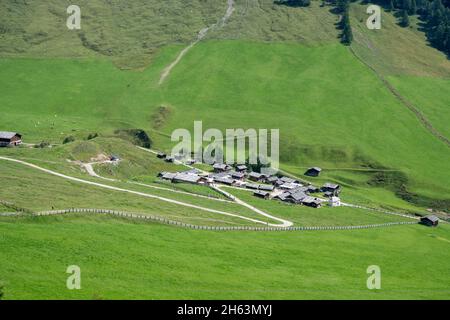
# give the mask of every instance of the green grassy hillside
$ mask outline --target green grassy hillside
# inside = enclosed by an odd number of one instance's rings
[[[444,159],[448,154],[448,147],[427,132],[411,112],[401,105],[372,72],[361,63],[344,46],[336,45],[306,47],[294,44],[268,44],[237,41],[208,41],[198,45],[184,58],[161,88],[157,86],[158,75],[163,66],[175,56],[174,48],[170,48],[159,55],[152,66],[144,72],[119,71],[106,61],[26,60],[1,60],[1,85],[8,90],[0,99],[0,104],[9,112],[1,119],[3,129],[22,131],[27,141],[47,140],[61,142],[68,134],[83,137],[94,131],[111,135],[117,128],[130,127],[148,129],[157,148],[169,150],[171,144],[167,137],[173,129],[181,127],[191,128],[195,120],[203,120],[204,128],[281,128],[281,159],[283,163],[302,166],[317,165],[334,168],[360,168],[367,167],[396,169],[406,174],[408,190],[437,199],[448,199],[448,169]],[[170,115],[155,130],[152,122],[161,105],[170,106]],[[278,116],[272,116],[275,109]]]
[[[5,299],[236,299],[448,299],[449,267],[444,261],[450,260],[448,247],[450,240],[448,225],[433,230],[420,226],[391,227],[386,229],[334,232],[257,233],[247,232],[206,232],[137,223],[131,224],[124,221],[93,216],[88,217],[41,218],[13,220],[9,218],[0,218],[0,231],[2,235],[0,278],[5,284]],[[366,288],[367,275],[366,270],[371,265],[381,266],[382,290],[371,291]],[[81,269],[81,290],[66,290],[66,270],[69,265],[78,265]]]
[[[66,57],[70,58],[92,56],[112,58],[120,67],[141,67],[148,64],[156,50],[163,45],[174,43],[186,43],[191,41],[196,35],[199,30],[217,21],[224,13],[226,6],[222,1],[178,0],[161,1],[153,0],[141,0],[124,3],[123,1],[86,0],[78,1],[77,5],[81,8],[82,25],[80,31],[72,31],[67,29],[66,22],[68,15],[65,9],[74,2],[69,1],[49,0],[44,3],[25,1],[2,1],[0,8],[1,23],[0,28],[0,56],[46,57]]]
[[[0,2],[0,130],[21,132],[25,143],[52,142],[52,148],[0,148],[0,155],[15,158],[73,177],[270,222],[275,222],[237,203],[223,202],[226,197],[207,187],[163,182],[155,176],[161,171],[178,171],[186,168],[156,159],[155,155],[135,147],[122,129],[143,129],[148,133],[154,150],[171,151],[170,133],[177,128],[192,129],[194,121],[202,119],[204,128],[280,128],[281,166],[284,171],[300,177],[310,165],[324,168],[320,177],[307,179],[318,186],[330,180],[343,186],[343,202],[424,215],[429,207],[440,211],[441,217],[450,212],[449,146],[432,134],[406,105],[405,100],[414,105],[441,134],[449,138],[450,60],[428,44],[415,16],[409,28],[400,28],[393,14],[383,11],[382,30],[368,30],[365,26],[367,4],[351,3],[350,16],[355,41],[348,47],[341,45],[332,6],[315,0],[306,9],[273,4],[273,0],[236,0],[233,14],[224,26],[212,29],[205,38],[186,53],[163,83],[159,84],[161,73],[197,35],[200,30],[219,21],[226,11],[226,0],[152,0],[120,1],[92,0],[78,2],[82,9],[82,31],[68,31],[65,25],[67,1],[44,1],[9,0]],[[5,299],[144,299],[265,299],[363,299],[449,299],[450,227],[444,223],[434,229],[413,225],[354,231],[300,232],[207,232],[93,215],[53,217],[0,217],[0,282],[5,284]],[[0,160],[0,199],[12,202],[13,206],[0,205],[0,213],[22,208],[30,212],[73,207],[111,209],[149,214],[198,225],[230,226],[257,225],[253,222],[133,194],[62,179],[25,166]],[[259,209],[300,226],[341,226],[406,221],[403,217],[347,207],[314,209],[255,198],[250,192],[230,189],[231,193]],[[103,164],[94,166],[97,173],[116,182],[89,176],[75,161],[87,162],[101,155],[118,155],[122,161],[117,165]],[[75,264],[82,268],[82,291],[70,291],[65,288],[66,267]],[[382,272],[382,291],[366,290],[367,266],[380,265]],[[76,141],[61,144],[69,135]]]

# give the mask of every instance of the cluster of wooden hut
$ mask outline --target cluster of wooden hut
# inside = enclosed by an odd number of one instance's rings
[[[340,206],[340,200],[338,196],[341,190],[339,185],[330,183],[326,183],[321,188],[310,184],[306,185],[295,179],[284,176],[269,175],[248,170],[247,166],[242,164],[234,166],[221,163],[217,163],[213,165],[213,173],[206,173],[196,169],[173,173],[169,172],[161,172],[159,175],[160,178],[176,183],[188,183],[209,185],[214,183],[249,189],[253,191],[254,196],[265,199],[274,199],[289,203],[299,204],[316,208],[321,207],[326,200],[313,196],[313,194],[322,192],[328,199],[330,206]],[[164,157],[158,154],[158,158],[164,158],[167,162],[167,156]],[[312,169],[319,172],[318,167]]]

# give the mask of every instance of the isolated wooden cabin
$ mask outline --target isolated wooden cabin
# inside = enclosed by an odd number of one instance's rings
[[[422,217],[420,220],[420,223],[427,226],[434,227],[438,226],[439,220],[439,218],[433,215],[429,215],[429,216]]]
[[[330,183],[326,183],[321,189],[322,192],[329,192],[331,196],[332,195],[339,195],[341,191],[341,187],[337,184]]]
[[[322,170],[321,168],[317,167],[311,167],[313,168],[309,168],[304,174],[304,175],[312,177],[318,177],[320,174]]]
[[[14,132],[0,132],[0,147],[15,146],[16,146],[22,143],[22,135],[18,133]]]

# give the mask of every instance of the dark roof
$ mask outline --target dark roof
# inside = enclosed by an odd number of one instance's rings
[[[163,179],[172,180],[176,175],[176,173],[164,172],[162,173],[162,177]]]
[[[279,188],[286,189],[294,189],[298,187],[299,186],[293,183],[284,183],[278,187],[281,187]]]
[[[175,175],[174,180],[184,182],[197,183],[201,178],[197,175],[193,174],[179,173]]]
[[[295,193],[300,192],[304,192],[302,193],[308,192],[308,189],[305,187],[296,187],[296,188],[288,190],[286,191],[292,194]]]
[[[323,170],[319,167],[312,167],[307,169],[309,170],[307,171],[315,171],[320,172]]]
[[[226,177],[229,177],[229,173],[225,172],[218,172],[220,173],[216,173],[210,174],[210,177],[214,179]]]
[[[222,170],[226,170],[230,169],[230,166],[226,164],[221,163],[217,163],[213,165],[213,168],[216,169]]]
[[[255,190],[254,195],[258,195],[263,196],[265,197],[270,195],[270,194],[269,192],[261,191],[256,191]]]
[[[334,189],[338,189],[340,186],[337,184],[329,183],[325,183],[323,187],[325,188]]]
[[[274,186],[270,185],[262,185],[262,184],[258,186],[259,190],[273,191],[274,190]]]
[[[195,168],[182,172],[184,174],[197,174],[197,175],[201,173],[202,172],[198,169]]]
[[[322,202],[318,199],[310,196],[305,197],[302,201],[302,203],[308,203],[306,204],[314,203],[319,204]]]
[[[262,174],[255,172],[251,172],[249,175],[249,177],[260,178],[264,177],[263,176]]]
[[[15,136],[17,136],[15,135],[21,136],[21,135],[15,132],[10,132],[0,131],[0,139],[11,139]]]
[[[283,201],[287,200],[289,198],[290,194],[285,192],[286,193],[283,193],[275,197]]]
[[[234,182],[234,180],[228,177],[216,177],[218,178],[214,178],[214,181],[221,183],[228,184],[233,184]]]
[[[305,193],[301,192],[297,192],[295,193],[289,194],[289,197],[295,200],[296,201],[300,201],[308,197]]]
[[[315,191],[319,189],[319,188],[313,185],[310,185],[306,187],[308,191]]]
[[[283,178],[279,179],[285,183],[295,183],[296,181],[297,180],[287,177],[281,177]]]
[[[243,178],[245,177],[245,174],[240,172],[233,172],[232,171],[231,176],[235,178],[240,178],[238,179]]]
[[[421,219],[426,219],[432,222],[438,222],[439,220],[440,219],[436,216],[434,215],[429,215],[424,217]]]
[[[279,178],[276,176],[272,176],[268,178],[267,181],[271,183],[276,183],[274,182],[278,181]]]

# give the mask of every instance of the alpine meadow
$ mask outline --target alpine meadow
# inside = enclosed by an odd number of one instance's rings
[[[372,300],[448,300],[450,291],[450,0],[133,0],[42,0],[3,0],[0,9],[0,300],[186,299],[279,300],[367,299]],[[196,123],[201,123],[205,133],[199,146],[189,141],[181,153],[172,151],[180,142],[179,129],[187,129],[193,139]],[[256,152],[253,148],[251,132],[260,133],[268,130],[270,156],[264,159],[260,135]],[[231,146],[216,135],[241,128],[245,135],[233,137]],[[381,271],[381,285],[368,282],[373,265]],[[242,138],[245,160],[239,162],[234,155]],[[80,278],[69,284],[70,266],[75,266]],[[211,164],[197,157],[209,153],[215,159]]]

